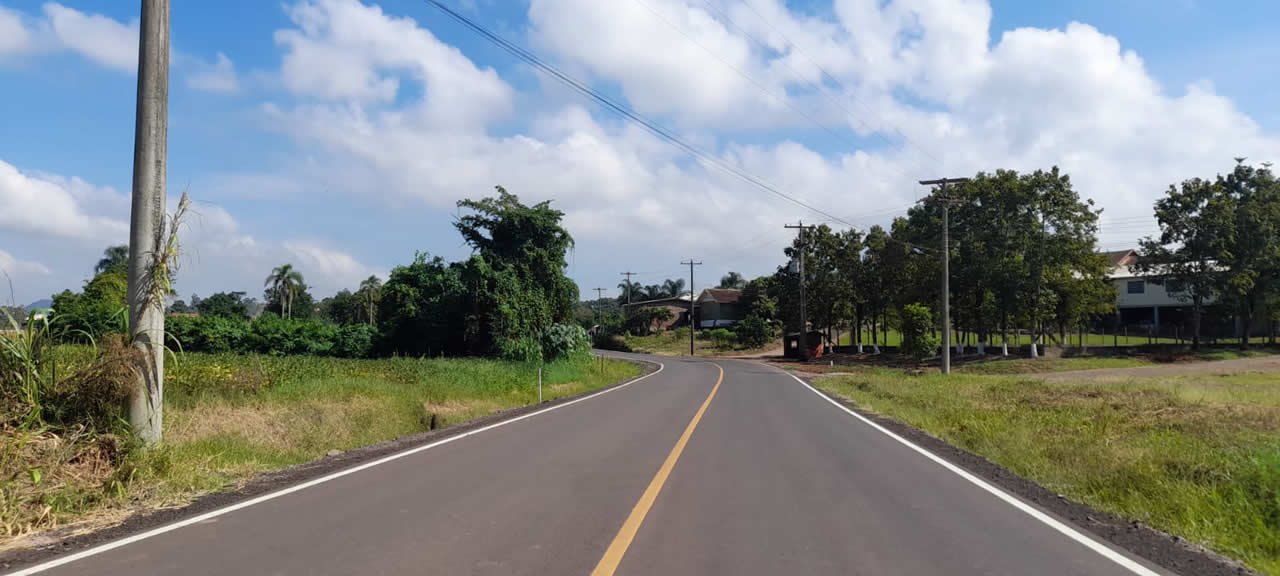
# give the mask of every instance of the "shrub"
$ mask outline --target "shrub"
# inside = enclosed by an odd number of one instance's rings
[[[736,335],[732,332],[723,328],[716,328],[708,332],[704,331],[712,341],[715,347],[724,349],[731,348],[736,340]]]
[[[774,339],[774,331],[772,326],[766,321],[756,314],[750,314],[735,326],[739,343],[744,347],[753,348],[762,347]]]
[[[245,352],[245,340],[251,326],[247,320],[225,317],[192,317],[174,316],[166,319],[167,344],[172,348],[179,348],[183,351],[215,353],[238,352]]]
[[[575,324],[553,324],[543,334],[543,357],[547,362],[565,358],[589,355],[591,342],[585,329]]]
[[[528,336],[514,338],[499,338],[495,343],[499,357],[503,359],[521,362],[540,362],[543,358],[543,350],[542,343],[536,338]]]
[[[607,334],[596,334],[593,340],[592,345],[595,349],[623,352],[632,352],[632,349],[626,341],[621,337],[617,335]]]
[[[905,306],[902,312],[902,351],[918,360],[936,353],[939,344],[938,338],[932,334],[933,321],[931,311],[925,306],[917,303]]]
[[[375,338],[377,334],[376,329],[366,324],[350,324],[339,329],[333,342],[331,353],[335,356],[347,358],[366,358],[371,355]]]
[[[252,323],[246,339],[248,351],[278,356],[298,354],[327,355],[331,352],[338,333],[338,327],[316,320],[286,320],[270,313],[264,314]]]

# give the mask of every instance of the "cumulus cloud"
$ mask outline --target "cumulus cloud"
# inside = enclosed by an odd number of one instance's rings
[[[64,178],[59,176],[35,173],[24,173],[0,159],[0,205],[6,208],[0,211],[0,230],[75,238],[118,241],[127,235],[127,222],[116,217],[123,205],[127,217],[127,199],[110,188],[97,188],[77,178]],[[94,211],[86,211],[85,205],[96,207]]]
[[[33,35],[26,27],[20,14],[3,6],[0,6],[0,59],[26,52],[33,48]]]
[[[217,93],[234,93],[239,91],[240,86],[238,77],[232,60],[224,54],[219,51],[214,62],[210,63],[197,61],[194,65],[195,69],[187,78],[187,86],[196,90]]]
[[[426,86],[429,95],[412,110],[406,110],[405,121],[427,126],[474,126],[503,117],[509,110],[513,92],[492,68],[479,69],[456,48],[442,42],[412,19],[390,16],[376,6],[369,6],[354,0],[309,0],[293,5],[288,12],[296,28],[276,31],[276,42],[285,49],[281,72],[284,85],[299,96],[354,103],[352,109],[358,112],[362,103],[383,103],[395,100],[403,77]]]
[[[309,241],[290,241],[283,244],[285,252],[292,256],[290,260],[301,270],[307,270],[306,278],[309,285],[324,290],[323,293],[331,293],[343,288],[352,289],[365,279],[372,275],[386,275],[359,262],[351,255],[341,250],[324,247],[320,244]]]
[[[64,46],[104,66],[131,73],[136,70],[138,56],[139,24],[136,19],[128,24],[122,23],[104,15],[84,13],[57,3],[47,3],[42,7],[55,37]]]
[[[32,276],[48,276],[52,274],[51,270],[40,262],[20,260],[6,251],[0,249],[0,270],[8,274],[10,280],[16,283],[20,283]]]

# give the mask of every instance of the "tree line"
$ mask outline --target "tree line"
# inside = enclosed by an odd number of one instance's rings
[[[1055,168],[1024,173],[1008,170],[977,174],[967,182],[946,189],[949,206],[951,317],[955,331],[970,335],[981,347],[1007,344],[1011,332],[1029,333],[1039,343],[1065,343],[1068,334],[1115,324],[1117,296],[1106,256],[1098,251],[1099,209],[1092,200],[1082,199],[1068,176]],[[1239,317],[1246,337],[1259,314],[1267,316],[1273,341],[1280,316],[1280,186],[1268,168],[1255,169],[1240,163],[1231,173],[1207,180],[1196,178],[1171,187],[1153,206],[1161,235],[1140,240],[1138,272],[1194,308],[1193,344],[1199,345],[1199,316],[1210,303],[1225,315]],[[808,325],[834,338],[842,329],[851,331],[856,344],[869,332],[869,345],[883,342],[890,328],[906,331],[904,324],[926,318],[937,328],[941,286],[942,199],[937,192],[885,227],[837,230],[823,224],[804,231],[783,252],[793,263],[803,255]],[[781,265],[774,274],[747,281],[741,303],[751,315],[795,331],[800,329],[800,269]]]
[[[385,355],[480,355],[527,361],[555,359],[589,351],[587,333],[572,322],[578,287],[564,275],[566,256],[574,241],[561,224],[564,215],[546,202],[528,206],[499,186],[495,197],[459,201],[458,206],[469,211],[453,224],[474,253],[466,260],[450,263],[420,252],[410,264],[393,267],[385,283],[376,277],[365,278],[355,290],[343,290],[316,303],[301,271],[288,263],[274,268],[265,280],[262,304],[240,291],[219,292],[203,299],[193,294],[189,303],[178,299],[168,306],[167,339],[171,347],[189,351],[309,354],[361,357]],[[81,292],[66,291],[54,296],[52,321],[62,340],[93,340],[98,335],[126,330],[127,249],[110,247]]]

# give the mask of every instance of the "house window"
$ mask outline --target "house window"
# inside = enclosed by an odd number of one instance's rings
[[[1145,294],[1145,281],[1141,280],[1137,281],[1129,281],[1127,284],[1127,294]]]

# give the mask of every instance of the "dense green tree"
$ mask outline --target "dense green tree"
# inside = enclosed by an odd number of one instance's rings
[[[197,310],[190,306],[184,301],[181,299],[177,299],[167,307],[166,312],[172,314],[186,314],[193,313]]]
[[[562,226],[563,213],[544,202],[531,206],[520,203],[518,197],[498,186],[498,197],[459,201],[458,206],[472,211],[456,220],[455,226],[474,251],[472,257],[460,265],[461,278],[469,297],[466,309],[477,339],[470,343],[469,351],[478,354],[491,354],[513,359],[534,360],[541,358],[543,332],[552,325],[571,321],[574,304],[578,299],[578,288],[564,273],[567,252],[573,245],[572,237]]]
[[[476,323],[464,309],[467,299],[458,266],[449,266],[441,258],[419,253],[411,264],[393,268],[382,290],[378,314],[382,336],[380,347],[383,353],[416,356],[445,354],[458,355],[467,353],[478,337]]]
[[[77,341],[90,337],[95,339],[106,333],[124,331],[127,325],[127,280],[125,267],[116,267],[97,275],[86,283],[81,293],[74,293],[68,290],[53,296],[53,306],[52,324],[56,333],[63,339]]]
[[[1269,169],[1256,169],[1240,161],[1231,174],[1217,179],[1225,200],[1231,207],[1230,225],[1225,248],[1220,258],[1223,302],[1235,309],[1242,327],[1240,346],[1247,349],[1252,328],[1259,306],[1263,305],[1268,294],[1280,281],[1277,277],[1280,272],[1280,185]]]
[[[333,296],[323,299],[317,307],[317,313],[321,318],[339,325],[346,325],[364,323],[367,314],[364,310],[365,305],[360,296],[348,290],[341,290]]]
[[[1192,302],[1192,340],[1194,348],[1199,348],[1202,331],[1202,318],[1206,303],[1216,299],[1222,286],[1220,267],[1216,263],[1226,253],[1232,214],[1230,203],[1217,183],[1194,178],[1181,183],[1180,187],[1170,186],[1165,196],[1155,202],[1155,216],[1160,229],[1159,238],[1148,237],[1140,242],[1140,256],[1136,271],[1149,277],[1153,283],[1163,285],[1173,297]]]
[[[196,308],[200,315],[205,316],[221,317],[239,319],[248,319],[248,309],[244,298],[245,292],[219,292],[201,300]]]
[[[778,303],[776,297],[772,295],[777,292],[774,286],[777,280],[774,275],[758,277],[746,283],[738,303],[747,314],[753,314],[767,322],[774,322],[778,316]]]

